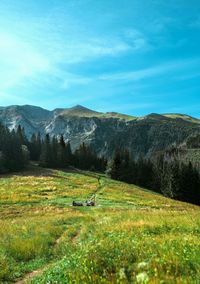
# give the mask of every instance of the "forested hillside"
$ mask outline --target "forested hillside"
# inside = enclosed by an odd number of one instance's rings
[[[120,147],[116,148],[114,157],[108,161],[103,157],[99,157],[96,153],[94,149],[82,143],[73,153],[70,142],[65,143],[63,135],[58,138],[55,137],[51,138],[47,133],[43,140],[39,134],[33,134],[30,140],[26,137],[23,127],[18,126],[17,131],[9,131],[9,129],[1,125],[0,155],[0,172],[3,173],[7,172],[18,171],[26,167],[30,160],[37,162],[37,164],[43,167],[54,168],[65,168],[74,167],[85,170],[104,172],[110,177],[114,179],[123,181],[145,187],[152,190],[163,194],[168,197],[197,204],[200,204],[200,175],[198,166],[190,160],[182,159],[180,155],[180,149],[176,147],[169,149],[158,154],[152,159],[143,158],[142,156],[138,159],[133,159],[129,151]],[[197,141],[191,138],[187,143],[197,145]]]

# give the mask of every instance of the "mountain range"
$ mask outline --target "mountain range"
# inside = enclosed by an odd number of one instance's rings
[[[137,158],[140,154],[148,157],[157,152],[165,149],[169,146],[173,144],[179,145],[184,143],[190,137],[200,134],[200,119],[195,118],[187,115],[179,114],[157,114],[153,113],[142,117],[131,116],[114,112],[108,112],[104,113],[91,110],[82,106],[78,105],[71,108],[60,108],[52,111],[44,109],[40,107],[28,105],[20,106],[16,106],[0,107],[0,121],[10,129],[15,129],[20,125],[25,128],[26,135],[30,138],[33,133],[40,132],[42,136],[49,133],[51,137],[63,134],[66,141],[70,141],[73,151],[83,142],[93,147],[99,155],[104,155],[107,157],[111,157],[116,147],[122,147],[128,149],[133,156]]]

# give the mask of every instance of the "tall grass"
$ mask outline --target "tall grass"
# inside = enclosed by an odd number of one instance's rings
[[[191,283],[198,283],[200,276],[200,245],[199,241],[200,229],[200,211],[198,207],[168,199],[137,187],[103,178],[101,180],[101,187],[96,195],[97,207],[92,207],[75,208],[71,207],[72,200],[85,200],[94,193],[98,187],[98,180],[92,176],[49,170],[43,172],[39,170],[25,175],[7,176],[0,179],[0,283],[9,283],[31,271],[48,264],[47,269],[42,275],[33,279],[30,283],[78,283]]]

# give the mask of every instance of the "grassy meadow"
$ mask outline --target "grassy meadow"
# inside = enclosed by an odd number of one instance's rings
[[[81,173],[33,168],[26,172],[14,175],[4,175],[0,177],[0,283],[30,283],[34,284],[87,283],[200,283],[200,208],[186,203],[174,201],[135,186],[111,180],[102,175],[98,181],[98,175],[89,173]],[[97,207],[71,207],[72,200],[84,201],[96,193]]]

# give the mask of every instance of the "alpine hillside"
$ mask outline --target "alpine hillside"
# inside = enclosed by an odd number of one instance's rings
[[[33,133],[39,133],[43,136],[48,133],[51,137],[63,134],[65,140],[70,141],[73,151],[83,142],[93,147],[98,155],[103,155],[107,157],[111,157],[116,147],[120,146],[129,150],[131,154],[136,158],[142,155],[149,157],[156,152],[161,151],[165,149],[172,144],[181,145],[191,137],[200,134],[200,120],[186,115],[178,114],[164,114],[162,115],[153,113],[143,117],[136,117],[114,112],[109,112],[105,113],[94,111],[79,105],[71,108],[62,108],[51,111],[39,107],[27,105],[22,106],[14,105],[15,106],[0,107],[0,122],[7,126],[10,130],[15,129],[20,125],[25,129],[26,135],[30,138]]]

